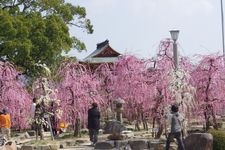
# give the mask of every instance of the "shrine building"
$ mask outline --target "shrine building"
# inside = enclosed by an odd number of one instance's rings
[[[121,54],[112,48],[111,47],[108,40],[104,40],[106,41],[97,44],[97,47],[95,51],[94,51],[89,55],[85,58],[83,59],[82,64],[84,64],[88,66],[91,70],[95,70],[100,64],[105,63],[112,63],[118,60],[119,56],[121,56]]]

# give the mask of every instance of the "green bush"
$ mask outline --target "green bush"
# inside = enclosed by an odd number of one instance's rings
[[[209,133],[211,133],[213,136],[213,150],[225,150],[225,132],[221,130],[210,130]]]

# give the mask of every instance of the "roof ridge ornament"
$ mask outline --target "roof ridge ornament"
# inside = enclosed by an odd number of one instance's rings
[[[109,44],[109,40],[107,38],[105,41],[97,44],[97,49],[100,49],[105,46]]]

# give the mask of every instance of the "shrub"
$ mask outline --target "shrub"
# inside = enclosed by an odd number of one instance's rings
[[[209,133],[211,133],[213,136],[213,150],[225,150],[225,132],[221,130],[210,130]]]

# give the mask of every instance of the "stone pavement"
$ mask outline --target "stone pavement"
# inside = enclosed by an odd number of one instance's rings
[[[41,146],[40,142],[38,145],[39,146],[29,143],[35,141],[35,139],[33,136],[31,137],[25,133],[22,133],[20,136],[13,138],[15,142],[16,140],[17,146],[17,150],[29,150],[33,149],[50,150],[55,150],[60,148],[62,150],[104,150],[108,149],[113,150],[147,150],[163,150],[165,146],[165,138],[160,139],[153,139],[150,134],[149,131],[143,131],[139,132],[135,132],[131,134],[131,132],[123,132],[127,134],[123,140],[108,140],[107,138],[108,134],[103,134],[99,135],[99,140],[95,147],[91,145],[87,134],[84,135],[80,138],[71,138],[61,139],[61,138],[54,140],[56,141],[52,141],[51,142],[49,133],[45,133],[46,137]],[[186,144],[187,144],[191,146],[188,150],[200,150],[199,147],[207,147],[207,148],[203,150],[212,150],[212,136],[204,133],[197,133],[189,135],[190,137],[191,138],[186,137]],[[176,150],[178,145],[173,142],[171,146],[170,150]],[[194,144],[195,145],[196,149],[192,149]],[[24,146],[24,143],[26,143],[26,146]]]
[[[63,148],[60,150],[94,150],[94,147],[90,145],[92,144],[90,143],[85,143],[83,144],[82,144],[78,146],[67,148]]]

